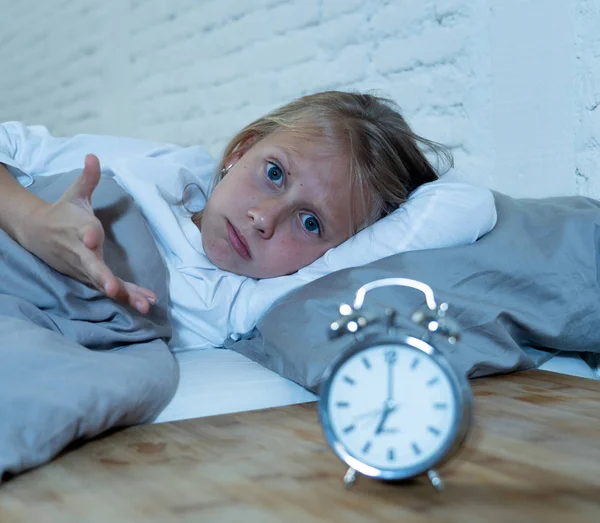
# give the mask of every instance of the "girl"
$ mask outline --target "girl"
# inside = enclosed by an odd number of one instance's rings
[[[494,227],[495,209],[490,191],[438,177],[420,145],[449,161],[449,155],[438,145],[414,134],[392,102],[372,95],[337,92],[325,92],[303,97],[249,124],[230,141],[218,165],[200,147],[182,147],[117,138],[81,135],[68,139],[51,137],[44,128],[12,123],[2,125],[0,137],[0,179],[0,227],[24,247],[58,271],[85,282],[145,313],[157,298],[152,291],[116,277],[103,261],[104,231],[91,206],[92,195],[101,177],[99,157],[107,175],[112,176],[134,199],[149,226],[169,270],[171,318],[175,334],[172,345],[182,347],[221,346],[227,336],[237,337],[251,330],[259,316],[282,294],[329,272],[406,250],[470,243]],[[37,178],[79,168],[86,153],[83,173],[56,203],[46,203],[23,188]],[[375,222],[390,214],[392,219]]]

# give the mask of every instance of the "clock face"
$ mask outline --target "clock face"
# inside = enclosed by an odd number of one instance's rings
[[[460,413],[451,379],[445,370],[428,354],[409,345],[394,343],[382,343],[357,352],[343,363],[331,377],[326,400],[327,417],[338,453],[347,454],[361,463],[379,470],[396,471],[400,469],[422,470],[424,464],[434,465],[453,442]],[[369,475],[378,475],[376,471],[360,470]],[[405,477],[413,474],[399,475]]]

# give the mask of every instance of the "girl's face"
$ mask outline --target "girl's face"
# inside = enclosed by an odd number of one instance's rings
[[[350,216],[351,193],[346,158],[335,158],[331,151],[313,141],[296,137],[288,132],[280,131],[267,136],[231,161],[233,165],[211,194],[201,218],[203,249],[212,263],[224,270],[258,279],[275,277],[292,273],[309,264],[348,238],[351,224],[355,228],[365,216]]]

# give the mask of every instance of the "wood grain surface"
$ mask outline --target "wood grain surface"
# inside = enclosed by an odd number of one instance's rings
[[[325,444],[314,403],[162,424],[138,426],[106,436],[65,454],[48,465],[15,478],[0,487],[0,523],[33,522],[239,522],[250,523],[331,521],[340,522],[531,522],[555,523],[600,522],[600,382],[540,371],[533,371],[472,381],[475,397],[475,424],[464,450],[440,470],[447,489],[439,495],[424,479],[392,485],[361,476],[351,489],[343,488],[342,477],[346,468]]]

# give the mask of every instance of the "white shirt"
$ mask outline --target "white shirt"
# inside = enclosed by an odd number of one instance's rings
[[[29,186],[39,176],[47,176],[83,168],[85,155],[91,153],[99,157],[103,172],[111,175],[133,198],[149,226],[169,273],[170,312],[174,335],[170,345],[175,350],[221,347],[226,338],[238,339],[252,331],[258,320],[276,300],[297,287],[333,271],[363,264],[403,251],[468,244],[491,230],[497,221],[493,197],[490,190],[460,182],[456,173],[448,173],[439,180],[423,186],[412,193],[408,201],[391,215],[362,231],[296,274],[270,279],[256,280],[221,270],[210,262],[203,251],[201,233],[191,220],[191,214],[180,204],[186,185],[196,183],[208,194],[218,163],[201,147],[188,147],[109,136],[79,135],[69,138],[53,138],[45,127],[9,122],[0,126],[0,163],[4,163],[22,185]],[[205,203],[197,198],[193,203],[195,211]]]

